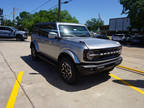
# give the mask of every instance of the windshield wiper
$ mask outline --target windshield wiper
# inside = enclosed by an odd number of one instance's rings
[[[81,36],[77,36],[80,37],[91,37],[88,35],[79,35]]]
[[[63,37],[77,37],[74,35],[63,35]]]

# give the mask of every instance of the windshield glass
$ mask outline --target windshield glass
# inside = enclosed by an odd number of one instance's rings
[[[125,35],[114,35],[116,36],[123,37]]]
[[[17,31],[19,30],[13,27],[11,27],[12,30]]]
[[[88,31],[85,26],[81,26],[69,25],[59,25],[60,33],[62,37],[90,37],[90,35]]]

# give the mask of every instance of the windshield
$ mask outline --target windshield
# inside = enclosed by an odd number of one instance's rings
[[[11,27],[12,30],[17,31],[19,30],[13,27]]]
[[[123,37],[125,35],[113,35],[116,36]]]
[[[60,33],[62,37],[90,37],[90,35],[88,31],[85,26],[81,26],[69,25],[59,25]]]

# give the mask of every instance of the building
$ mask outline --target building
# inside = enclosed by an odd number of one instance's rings
[[[130,25],[131,27],[130,23],[130,19],[126,17],[122,18],[113,18],[109,20],[109,31],[116,32],[125,32],[129,31]]]

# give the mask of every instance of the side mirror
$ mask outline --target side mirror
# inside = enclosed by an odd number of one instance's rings
[[[49,38],[57,38],[58,37],[57,33],[53,32],[49,32],[48,37]]]

